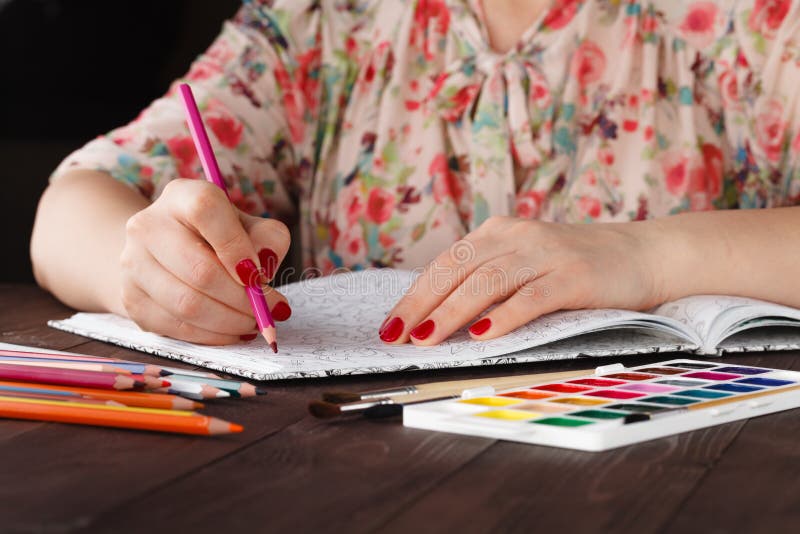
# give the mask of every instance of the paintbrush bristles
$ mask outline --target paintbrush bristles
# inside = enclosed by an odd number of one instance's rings
[[[362,396],[360,393],[356,393],[343,391],[337,391],[333,392],[322,392],[322,400],[327,402],[340,404],[359,401],[362,400]]]

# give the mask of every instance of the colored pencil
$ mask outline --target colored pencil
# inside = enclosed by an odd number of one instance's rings
[[[165,388],[161,388],[166,392],[183,396],[187,398],[199,400],[214,398],[226,398],[232,396],[228,392],[207,384],[183,382],[176,382]]]
[[[179,90],[184,106],[187,117],[187,122],[207,180],[213,183],[221,189],[228,195],[227,188],[223,179],[208,136],[190,86],[184,83],[179,86]],[[260,331],[274,352],[277,353],[277,338],[275,324],[267,305],[261,288],[247,284],[246,290]]]
[[[80,362],[101,364],[103,363],[117,366],[128,370],[133,373],[146,374],[157,376],[169,375],[171,373],[159,366],[111,358],[106,358],[94,357],[83,355],[72,355],[54,354],[42,352],[29,352],[0,350],[0,360],[25,360],[48,361]]]
[[[84,405],[96,405],[119,406],[123,406],[125,405],[112,400],[90,399],[86,399],[79,397],[72,397],[55,394],[42,394],[18,392],[0,391],[0,397],[22,398],[44,400],[50,400],[62,402],[66,402]]]
[[[127,390],[142,384],[130,376],[111,373],[62,369],[41,368],[12,365],[1,365],[0,370],[0,379],[7,380],[16,380],[28,382],[34,382],[105,389]]]
[[[218,375],[211,372],[186,369],[161,365],[145,364],[138,362],[116,358],[100,357],[86,355],[73,353],[66,353],[58,351],[47,351],[43,349],[38,349],[35,351],[26,351],[6,349],[0,349],[0,356],[51,359],[113,363],[117,365],[136,366],[144,366],[143,370],[129,368],[133,372],[138,372],[142,374],[149,374],[154,376],[167,375],[173,373],[178,373],[196,376],[214,378],[222,378]]]
[[[0,365],[13,365],[42,368],[63,369],[69,369],[100,372],[112,373],[128,375],[132,374],[130,370],[125,369],[105,363],[93,363],[69,361],[59,361],[39,360],[35,361],[29,360],[7,360],[0,358]]]
[[[264,395],[268,392],[263,388],[254,386],[246,382],[222,379],[216,379],[178,374],[173,374],[168,378],[172,384],[183,382],[208,384],[229,393],[234,397],[252,397],[258,395]]]
[[[190,410],[202,408],[203,404],[176,395],[144,392],[105,390],[87,388],[37,384],[33,383],[0,381],[0,392],[25,392],[58,395],[69,397],[78,397],[86,399],[107,400],[112,400],[131,407],[144,407],[164,409]]]
[[[122,428],[201,435],[223,434],[240,432],[244,429],[239,425],[191,412],[110,406],[80,406],[64,402],[33,399],[21,399],[10,397],[0,397],[0,417],[18,419],[56,422]]]
[[[322,396],[324,401],[336,403],[346,403],[373,399],[411,397],[424,395],[445,396],[456,394],[460,395],[463,390],[481,387],[492,387],[496,389],[506,389],[549,381],[558,381],[587,375],[587,370],[545,373],[450,381],[434,382],[363,392],[323,392]]]
[[[138,382],[141,383],[144,389],[149,390],[157,389],[170,386],[171,382],[165,379],[151,376],[149,375],[144,375],[132,374],[131,377]]]
[[[174,367],[165,366],[161,366],[161,368],[174,374],[179,374],[191,376],[204,377],[219,379],[222,377],[214,373],[208,372],[185,369]]]

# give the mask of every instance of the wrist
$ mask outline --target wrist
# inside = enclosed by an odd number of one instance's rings
[[[677,234],[660,219],[622,223],[622,230],[631,240],[633,244],[631,259],[639,270],[644,284],[644,290],[643,301],[650,307],[684,296],[681,280],[681,276],[677,274],[681,269],[680,264],[686,257],[688,246],[683,237]]]

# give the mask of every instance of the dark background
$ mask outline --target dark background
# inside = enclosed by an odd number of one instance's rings
[[[64,157],[90,139],[132,119],[152,100],[164,93],[173,79],[183,74],[193,59],[206,48],[218,33],[224,20],[234,14],[240,2],[234,0],[0,0],[0,200],[0,283],[33,281],[28,250],[29,239],[37,202],[50,174]]]

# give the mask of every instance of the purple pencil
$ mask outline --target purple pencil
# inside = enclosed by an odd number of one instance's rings
[[[190,86],[184,83],[179,85],[179,90],[187,116],[187,122],[207,180],[218,186],[230,198],[216,159]],[[274,321],[267,305],[261,288],[249,285],[245,288],[260,331],[274,352],[277,353],[277,336]]]

